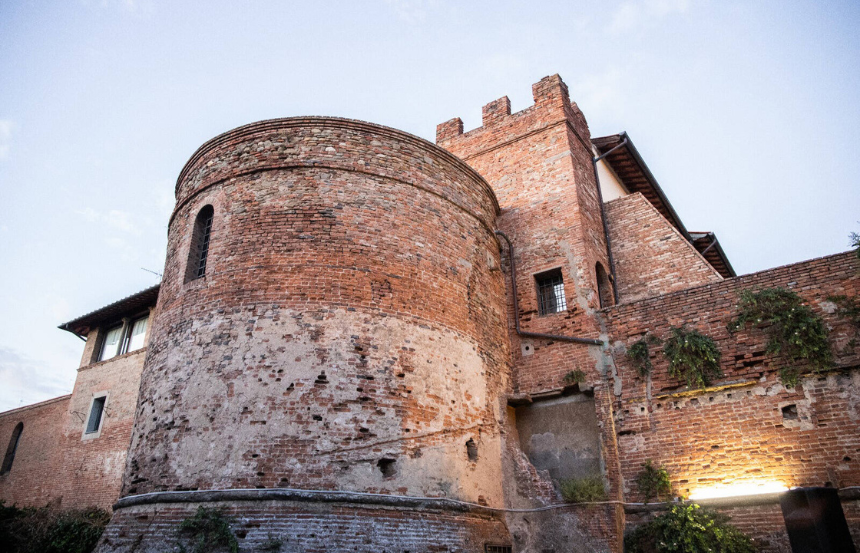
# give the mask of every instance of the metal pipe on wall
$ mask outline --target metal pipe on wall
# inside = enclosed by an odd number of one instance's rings
[[[530,332],[522,330],[520,326],[518,302],[518,293],[516,279],[516,267],[514,257],[514,249],[511,240],[503,232],[496,230],[495,234],[503,238],[507,243],[509,251],[509,256],[511,268],[511,276],[515,326],[517,334],[521,336],[577,343],[591,345],[603,346],[604,342],[600,340],[568,336],[539,333]]]

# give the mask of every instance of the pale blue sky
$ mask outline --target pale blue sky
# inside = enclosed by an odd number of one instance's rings
[[[633,0],[590,2],[503,2],[408,0],[353,2],[234,2],[68,0],[35,2],[4,0],[0,7],[0,314],[0,411],[71,391],[83,343],[56,325],[158,282],[144,267],[161,273],[174,182],[185,161],[202,142],[231,128],[260,119],[301,115],[338,115],[385,124],[434,140],[435,124],[460,115],[467,130],[480,125],[480,106],[507,94],[515,111],[531,104],[531,83],[558,72],[584,111],[595,137],[627,130],[689,230],[714,230],[739,274],[846,250],[850,231],[860,231],[860,138],[856,132],[860,119],[860,2],[829,1]]]

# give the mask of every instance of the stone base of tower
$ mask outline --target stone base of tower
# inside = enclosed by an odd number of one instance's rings
[[[502,517],[495,512],[443,499],[418,499],[332,492],[325,493],[267,489],[263,490],[241,490],[157,493],[123,498],[115,505],[113,517],[96,551],[100,553],[162,553],[181,550],[180,543],[190,552],[193,536],[179,531],[182,521],[194,515],[200,507],[219,509],[230,522],[242,552],[277,550],[271,544],[280,543],[280,551],[286,553],[305,553],[339,551],[378,553],[414,553],[434,551],[482,553],[487,545],[509,546],[511,538]]]

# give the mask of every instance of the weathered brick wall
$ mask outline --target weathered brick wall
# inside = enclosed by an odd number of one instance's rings
[[[840,316],[828,297],[836,294],[857,297],[860,286],[860,265],[853,251],[748,275],[613,308],[604,313],[607,331],[613,342],[612,355],[619,446],[627,500],[641,499],[634,482],[644,460],[652,459],[669,469],[675,494],[690,495],[707,488],[744,484],[777,483],[787,486],[854,486],[860,484],[860,371],[851,370],[860,363],[860,352],[855,347],[859,329],[848,319]],[[730,335],[726,324],[735,316],[739,293],[746,288],[757,289],[780,286],[797,291],[822,318],[830,329],[837,370],[828,374],[805,376],[799,386],[787,390],[776,378],[780,366],[764,354],[766,337],[763,329],[749,329]],[[648,378],[641,378],[624,354],[626,347],[649,332],[663,339],[671,327],[685,324],[715,339],[722,353],[723,376],[708,390],[688,390],[667,375],[667,362],[658,347],[652,347],[653,370]],[[757,528],[766,534],[772,528]]]
[[[616,269],[617,288],[620,302],[628,303],[722,280],[720,276],[682,235],[679,231],[666,220],[641,193],[634,193],[608,202],[605,206]]]
[[[10,503],[39,507],[49,504],[64,508],[82,508],[94,506],[109,510],[119,496],[127,451],[129,445],[142,368],[146,349],[141,349],[103,362],[89,363],[98,330],[94,330],[89,337],[83,364],[78,373],[72,395],[0,414],[0,437],[4,453],[12,430],[18,422],[24,422],[24,430],[11,472],[0,477],[0,498]],[[108,392],[108,398],[103,415],[101,430],[97,437],[84,436],[92,398],[102,392]]]
[[[483,107],[483,126],[464,133],[459,118],[437,126],[437,143],[469,163],[489,182],[498,197],[502,212],[497,225],[513,241],[517,275],[519,313],[513,313],[513,289],[507,279],[508,320],[514,369],[514,392],[519,397],[536,397],[557,394],[571,385],[563,379],[570,371],[581,370],[587,375],[581,387],[594,390],[605,470],[610,483],[610,495],[615,498],[619,491],[609,395],[605,389],[599,347],[533,338],[521,339],[514,331],[514,317],[519,317],[525,331],[571,336],[597,338],[600,332],[592,313],[599,305],[595,268],[598,261],[608,270],[598,191],[593,165],[589,130],[581,111],[570,100],[566,86],[556,74],[533,85],[534,105],[511,115],[509,102],[506,96]],[[535,274],[560,267],[564,281],[567,310],[539,317]],[[512,455],[509,460],[519,472],[514,480],[525,482],[534,478]],[[606,544],[617,538],[618,532],[599,536]],[[505,244],[505,274],[510,275],[509,253]],[[617,521],[611,520],[607,526],[614,528]],[[558,519],[554,524],[568,524]]]
[[[56,487],[56,493],[62,496],[62,506],[81,508],[95,505],[108,510],[119,496],[132,429],[146,349],[140,349],[130,353],[82,367],[78,373],[61,439],[56,443],[60,450],[57,466],[57,473],[60,479]],[[103,391],[108,393],[100,431],[97,437],[85,437],[84,433],[92,398]],[[93,331],[88,341],[94,340],[97,331]]]
[[[183,520],[194,515],[198,506],[218,507],[231,522],[241,553],[259,551],[275,537],[282,542],[282,551],[301,551],[307,553],[338,551],[377,553],[381,551],[444,551],[452,553],[473,553],[483,551],[485,544],[510,545],[505,524],[498,517],[460,512],[374,508],[368,505],[275,501],[196,503],[136,506],[117,510],[97,549],[102,552],[126,552],[131,548],[139,553],[161,552],[179,542],[190,544],[189,536],[178,533],[178,527]]]
[[[355,121],[315,117],[261,122],[232,131],[207,143],[190,160],[177,183],[177,206],[170,223],[167,260],[146,362],[123,494],[128,495],[165,490],[235,488],[288,488],[347,490],[385,494],[452,497],[484,504],[502,505],[500,411],[509,376],[503,278],[498,247],[492,231],[498,207],[489,186],[472,169],[435,145],[395,130]],[[206,204],[215,210],[205,277],[185,282],[194,218]],[[331,546],[350,541],[333,530],[326,535]],[[467,442],[477,446],[477,456],[470,457]],[[414,537],[399,537],[407,546]]]
[[[0,499],[11,505],[40,507],[57,500],[56,486],[62,483],[56,469],[57,459],[61,452],[57,447],[58,436],[61,436],[71,395],[67,395],[33,405],[0,413],[0,455],[5,456],[14,429],[19,423],[23,423],[23,430],[20,437],[16,454],[10,472],[0,476]]]
[[[458,118],[438,126],[437,143],[466,161],[486,178],[497,195],[502,211],[498,224],[513,242],[517,267],[520,319],[525,331],[597,338],[598,330],[588,313],[599,306],[595,270],[597,261],[608,267],[595,179],[591,162],[590,136],[587,125],[576,105],[570,102],[566,85],[556,76],[544,78],[533,86],[534,105],[512,115],[507,97],[489,103],[483,110],[483,126],[465,133]],[[586,346],[555,343],[551,345],[539,340],[522,340],[511,334],[515,367],[515,385],[518,393],[537,393],[564,387],[563,377],[571,370],[579,368],[595,375],[598,354]],[[564,278],[567,307],[565,312],[539,316],[534,274],[560,267]],[[512,292],[508,283],[509,299]]]

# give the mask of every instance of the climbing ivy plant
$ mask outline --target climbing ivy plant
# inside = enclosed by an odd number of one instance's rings
[[[649,375],[653,367],[650,358],[650,351],[649,346],[659,344],[660,340],[656,337],[650,334],[646,334],[645,336],[632,344],[627,350],[626,355],[637,370],[638,374],[642,377]]]
[[[642,465],[642,469],[637,476],[636,480],[638,488],[646,503],[655,498],[659,499],[671,497],[671,484],[669,474],[665,468],[655,464],[649,459]]]
[[[766,351],[786,365],[780,372],[780,378],[784,385],[791,387],[797,384],[801,370],[811,370],[818,373],[830,367],[832,363],[832,353],[829,341],[827,328],[821,318],[794,292],[781,288],[769,288],[755,291],[747,290],[741,291],[737,317],[729,323],[729,331],[735,332],[750,326],[763,328],[768,337]]]
[[[715,379],[723,375],[720,365],[721,354],[714,340],[696,330],[683,327],[672,327],[663,347],[663,352],[669,361],[669,373],[672,377],[684,380],[689,387],[705,388]]]

